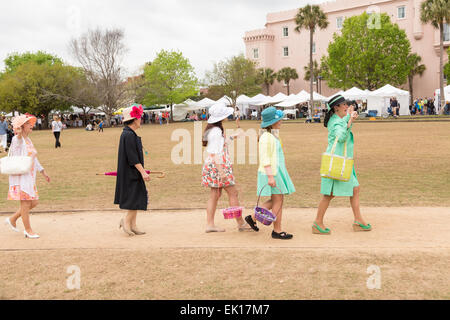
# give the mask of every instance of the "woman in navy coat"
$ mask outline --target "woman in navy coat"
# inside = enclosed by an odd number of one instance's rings
[[[131,236],[146,234],[144,232],[139,231],[136,225],[137,210],[146,211],[148,202],[148,194],[145,183],[151,179],[144,169],[144,159],[141,138],[137,135],[135,131],[140,128],[141,119],[143,111],[142,107],[134,106],[123,110],[124,121],[125,127],[120,138],[118,157],[118,164],[116,185],[115,198],[114,203],[119,205],[120,209],[128,210],[126,217],[121,220],[119,228],[122,228],[125,233]]]

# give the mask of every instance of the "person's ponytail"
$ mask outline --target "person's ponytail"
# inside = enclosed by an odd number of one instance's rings
[[[325,116],[324,123],[324,127],[328,128],[328,123],[330,119],[334,114],[335,113],[334,108],[332,108],[328,111],[327,112]]]

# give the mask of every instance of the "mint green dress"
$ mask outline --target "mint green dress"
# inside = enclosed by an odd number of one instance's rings
[[[328,147],[326,152],[330,153],[336,138],[339,137],[338,143],[335,151],[335,155],[344,156],[345,143],[347,143],[347,157],[353,158],[354,154],[354,139],[352,131],[352,126],[347,128],[350,117],[349,115],[341,119],[338,115],[334,114],[330,119],[328,123]],[[359,184],[356,173],[355,168],[353,168],[351,179],[347,182],[340,181],[326,178],[322,178],[321,185],[321,194],[330,196],[332,194],[337,197],[353,197],[354,188],[359,186]]]
[[[277,188],[272,188],[273,187],[268,186],[268,176],[262,172],[258,171],[257,185],[258,188],[257,193],[258,197],[262,189],[264,188],[263,193],[262,191],[261,196],[270,196],[273,194],[279,194],[288,195],[293,193],[296,191],[292,181],[287,170],[285,163],[285,159],[281,144],[278,138],[276,141],[277,163],[277,174],[274,178],[276,182]],[[278,188],[282,191],[281,192],[277,189]]]

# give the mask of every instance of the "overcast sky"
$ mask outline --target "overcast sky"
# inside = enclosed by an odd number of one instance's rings
[[[178,49],[191,61],[199,78],[203,79],[205,71],[211,69],[214,62],[244,52],[245,47],[242,38],[245,32],[250,30],[264,28],[267,13],[299,8],[308,3],[320,3],[324,0],[191,0],[83,0],[16,0],[10,1],[0,0],[0,71],[4,68],[3,61],[9,53],[41,50],[58,55],[67,63],[76,64],[68,49],[70,39],[78,36],[90,28],[123,28],[125,32],[125,42],[128,50],[123,63],[129,75],[135,74],[144,63],[152,60],[161,49]]]

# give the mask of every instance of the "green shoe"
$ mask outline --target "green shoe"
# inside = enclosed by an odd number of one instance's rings
[[[355,232],[366,231],[371,231],[372,229],[371,225],[370,224],[366,225],[360,223],[356,221],[355,221],[353,225],[353,229]]]
[[[314,234],[325,235],[329,235],[331,234],[331,230],[327,228],[325,230],[320,227],[315,223],[314,224],[312,227],[312,233]]]

